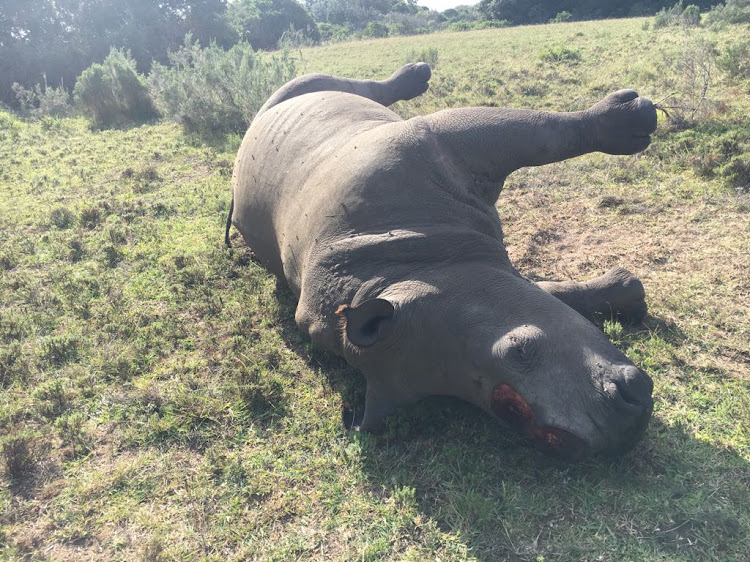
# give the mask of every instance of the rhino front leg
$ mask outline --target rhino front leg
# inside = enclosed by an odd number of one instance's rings
[[[301,76],[287,83],[274,93],[259,111],[258,116],[270,108],[286,100],[309,93],[324,91],[344,92],[354,94],[372,100],[385,106],[389,106],[398,101],[411,99],[425,93],[429,86],[428,82],[431,76],[431,68],[425,63],[411,63],[402,67],[391,75],[388,79],[382,81],[366,80],[356,80],[321,74],[310,74]]]
[[[450,109],[415,119],[423,119],[440,144],[457,165],[475,175],[480,194],[493,205],[498,196],[504,180],[510,173],[522,167],[542,165],[597,151],[613,154],[633,154],[645,149],[650,144],[650,134],[655,130],[657,121],[655,108],[651,101],[630,90],[621,90],[608,96],[585,111],[565,113],[510,109],[486,108]]]
[[[617,319],[627,323],[637,323],[643,320],[647,311],[644,288],[640,280],[626,270],[618,267],[610,270],[605,274],[585,282],[538,282],[538,286],[562,301],[585,317],[592,321],[612,319]]]

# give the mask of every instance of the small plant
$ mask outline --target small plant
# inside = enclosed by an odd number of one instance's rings
[[[412,49],[407,54],[404,61],[405,63],[418,62],[425,62],[434,70],[438,64],[439,56],[438,48],[430,48],[418,52]]]
[[[716,62],[717,50],[714,42],[701,38],[694,40],[687,36],[683,47],[678,56],[666,60],[669,70],[674,74],[677,91],[662,100],[672,100],[668,104],[657,103],[657,108],[665,110],[675,110],[674,114],[666,113],[674,130],[682,130],[695,126],[696,118],[710,106],[708,95],[712,85]]]
[[[34,392],[33,396],[37,403],[37,410],[43,416],[49,419],[56,419],[69,409],[70,403],[68,393],[61,380],[56,379],[40,385]]]
[[[372,21],[367,24],[363,31],[363,36],[373,38],[383,38],[389,36],[389,31],[388,27],[384,24],[376,21]]]
[[[289,28],[283,33],[278,41],[278,45],[279,49],[298,49],[304,47],[310,47],[319,43],[320,33],[313,33],[310,28],[304,29],[296,29],[293,24],[290,24]]]
[[[750,77],[750,44],[746,43],[735,44],[727,45],[723,52],[717,57],[716,62],[717,67],[728,74],[731,78],[746,78]]]
[[[156,117],[157,113],[150,97],[143,78],[136,70],[136,64],[127,51],[113,48],[101,64],[95,63],[85,70],[78,79],[74,89],[75,102],[92,120],[95,128],[121,127],[131,123],[139,123],[148,121]]]
[[[26,113],[34,117],[63,117],[69,115],[71,110],[70,99],[70,93],[65,88],[62,82],[58,88],[50,87],[47,83],[46,75],[43,75],[43,80],[42,84],[37,84],[30,90],[17,83],[12,84],[12,88],[22,112]]]
[[[573,64],[578,63],[581,59],[580,53],[578,50],[569,48],[563,45],[558,45],[560,46],[547,47],[540,52],[539,56],[542,61],[552,63],[569,63]]]
[[[55,421],[55,427],[63,443],[72,448],[74,456],[81,456],[87,454],[91,449],[93,445],[92,440],[85,427],[86,419],[82,413],[78,412],[74,412],[60,417]]]
[[[34,436],[28,432],[21,432],[10,436],[5,437],[0,443],[0,454],[5,472],[11,479],[18,480],[33,473],[36,467],[36,456],[34,450]]]
[[[613,341],[619,341],[622,337],[624,333],[624,329],[621,323],[615,320],[605,320],[603,324],[603,330],[606,335]]]
[[[65,334],[54,335],[43,338],[41,342],[41,350],[42,356],[48,363],[58,366],[73,361],[78,358],[80,347],[80,341],[77,337]]]
[[[570,21],[572,18],[572,14],[567,11],[563,11],[558,13],[555,17],[549,20],[550,23],[561,23]]]
[[[21,358],[21,345],[17,342],[12,342],[8,345],[0,348],[0,388],[4,388],[9,386],[23,374],[23,365],[20,360]]]
[[[75,216],[70,210],[65,207],[55,207],[50,214],[50,223],[61,230],[71,227],[75,221]]]

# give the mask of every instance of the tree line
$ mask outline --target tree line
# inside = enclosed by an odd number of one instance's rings
[[[213,43],[225,49],[245,41],[255,49],[275,49],[283,36],[298,44],[313,44],[323,40],[342,39],[354,36],[382,37],[391,34],[425,33],[446,28],[460,30],[480,26],[547,22],[563,11],[575,19],[585,19],[650,14],[674,2],[666,0],[482,0],[477,7],[462,6],[439,14],[416,4],[416,0],[216,0],[3,0],[0,4],[0,104],[18,106],[14,82],[28,89],[42,82],[70,90],[83,70],[104,59],[113,46],[128,51],[141,73],[148,73],[153,63],[168,64],[169,54],[182,46],[187,35],[204,46]],[[690,0],[702,8],[708,8],[712,0]]]
[[[481,0],[478,6],[479,10],[486,19],[505,20],[514,25],[520,24],[541,23],[548,22],[560,13],[568,13],[572,19],[582,20],[641,16],[654,14],[661,9],[672,6],[676,0],[636,0],[632,1],[624,0]],[[717,0],[689,0],[689,3],[697,6],[703,11],[718,3]]]

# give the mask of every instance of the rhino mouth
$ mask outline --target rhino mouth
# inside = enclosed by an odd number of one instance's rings
[[[562,429],[549,426],[539,426],[536,422],[534,413],[530,405],[509,385],[502,383],[493,390],[491,407],[494,413],[509,424],[514,429],[532,441],[535,446],[543,452],[570,462],[578,461],[586,456],[587,448],[585,442],[580,438]]]

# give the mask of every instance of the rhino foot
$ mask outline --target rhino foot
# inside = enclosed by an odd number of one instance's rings
[[[431,76],[431,70],[428,64],[423,62],[407,64],[398,70],[385,81],[393,90],[393,98],[397,100],[410,100],[426,92],[429,87],[428,82]]]
[[[634,154],[643,150],[649,145],[651,140],[650,135],[655,131],[657,124],[656,108],[649,99],[641,97],[634,90],[620,90],[609,95],[586,111],[593,118],[594,130],[594,149],[610,154],[621,155]]]
[[[637,323],[643,320],[647,311],[644,288],[640,280],[627,270],[617,266],[602,275],[586,282],[539,282],[538,286],[562,301],[588,319],[595,322],[612,319],[631,324]]]
[[[645,290],[640,280],[626,269],[617,267],[610,270],[601,276],[589,281],[584,284],[590,292],[589,301],[591,308],[591,316],[597,320],[616,319],[626,323],[633,324],[641,322],[647,313],[647,305],[645,301]]]

